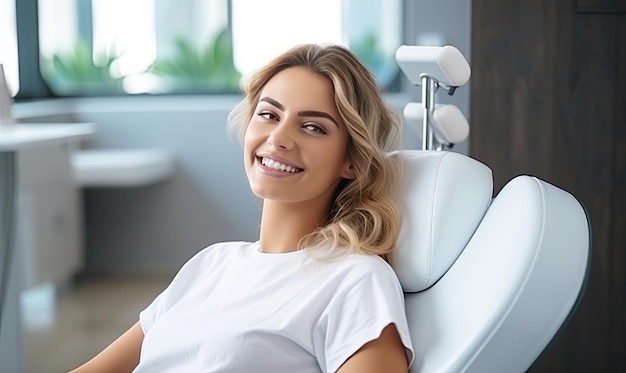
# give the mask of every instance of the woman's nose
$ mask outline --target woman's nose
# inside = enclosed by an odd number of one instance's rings
[[[294,140],[293,125],[286,121],[278,123],[273,129],[269,135],[267,139],[268,144],[276,149],[289,150],[293,148],[295,143]]]

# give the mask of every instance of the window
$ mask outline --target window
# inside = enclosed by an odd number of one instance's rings
[[[381,85],[388,86],[396,76],[398,70],[394,57],[395,52],[401,43],[401,5],[401,1],[365,0],[232,0],[233,6],[232,24],[234,44],[234,58],[236,67],[245,74],[269,61],[269,59],[295,44],[306,42],[332,42],[345,45],[357,53],[377,76]]]
[[[233,20],[234,58],[236,67],[245,74],[269,61],[273,57],[289,47],[299,43],[312,42],[331,42],[338,43],[342,42],[341,13],[341,1],[331,0],[300,0],[296,1],[282,0],[232,0],[233,6]]]
[[[5,76],[11,95],[14,97],[19,89],[18,66],[17,34],[16,29],[16,23],[15,0],[0,0],[0,33],[2,40],[0,44],[0,64],[2,64]]]
[[[377,76],[382,87],[391,84],[398,72],[393,53],[401,43],[401,0],[184,0],[38,0],[40,69],[41,75],[55,95],[82,95],[236,92],[241,77],[260,66],[287,47],[304,42],[333,42],[346,45],[358,54]]]
[[[42,76],[56,95],[90,94],[142,93],[155,90],[154,81],[149,79],[149,71],[156,57],[155,0],[122,1],[118,0],[93,0],[89,2],[78,0],[39,0],[39,33]]]

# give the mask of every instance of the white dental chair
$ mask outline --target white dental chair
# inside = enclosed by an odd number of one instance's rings
[[[416,357],[410,372],[476,372],[483,373],[524,372],[528,370],[572,313],[582,293],[587,273],[590,251],[590,227],[588,217],[582,205],[571,194],[535,177],[522,175],[512,180],[493,198],[492,171],[485,165],[465,155],[442,150],[442,146],[447,144],[445,133],[461,133],[455,130],[441,131],[424,130],[424,150],[401,150],[393,155],[401,158],[404,168],[402,188],[399,198],[403,219],[401,231],[391,262],[404,288],[407,315]],[[424,126],[431,126],[435,106],[431,100],[424,112]]]

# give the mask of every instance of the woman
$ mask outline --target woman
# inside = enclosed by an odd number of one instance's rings
[[[386,154],[398,133],[398,119],[385,105],[373,77],[357,57],[345,48],[335,45],[300,45],[286,52],[252,75],[245,90],[245,98],[229,115],[230,126],[242,136],[246,173],[252,190],[263,202],[259,241],[255,242],[234,242],[214,244],[198,253],[183,266],[170,285],[141,313],[139,322],[97,356],[75,372],[356,372],[407,372],[413,356],[404,309],[402,290],[393,271],[385,260],[390,254],[399,230],[398,214],[392,198],[398,176],[398,165]]]

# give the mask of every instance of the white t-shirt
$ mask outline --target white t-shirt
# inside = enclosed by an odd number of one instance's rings
[[[306,250],[277,254],[259,252],[259,242],[232,242],[215,244],[199,252],[184,265],[168,287],[139,316],[144,335],[140,361],[134,373],[199,372],[299,372],[334,372],[364,344],[379,337],[385,326],[394,322],[411,362],[414,356],[405,313],[403,293],[393,269],[378,256],[350,254],[332,260],[316,259]]]

